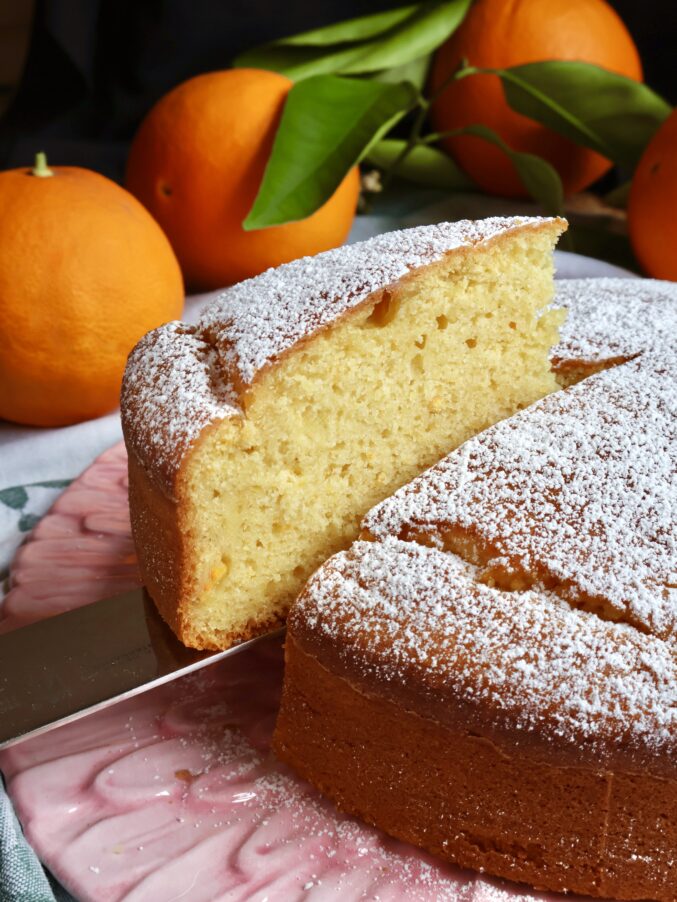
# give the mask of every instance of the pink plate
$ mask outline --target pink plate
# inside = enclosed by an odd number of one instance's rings
[[[42,860],[80,902],[193,902],[251,900],[262,902],[389,900],[487,902],[563,899],[536,893],[446,866],[415,850],[336,812],[330,804],[273,758],[269,747],[281,682],[282,660],[280,640],[270,640],[210,668],[3,752],[0,761],[10,794],[27,835]],[[0,631],[134,587],[140,583],[131,540],[126,492],[126,455],[121,443],[104,454],[61,496],[17,554],[12,572],[13,585],[0,610]]]

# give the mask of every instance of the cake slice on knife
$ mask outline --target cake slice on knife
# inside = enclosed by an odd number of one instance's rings
[[[357,536],[360,518],[369,508],[472,435],[557,388],[547,357],[564,314],[549,307],[553,292],[552,248],[566,224],[558,219],[512,218],[435,225],[395,232],[282,266],[229,289],[203,313],[197,327],[173,322],[147,335],[132,353],[123,383],[122,418],[129,459],[131,520],[144,582],[164,618],[184,643],[200,648],[224,648],[282,624],[290,603],[314,569]]]

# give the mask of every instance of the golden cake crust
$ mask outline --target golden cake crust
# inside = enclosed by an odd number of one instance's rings
[[[674,644],[568,605],[557,594],[538,589],[508,592],[482,583],[479,569],[451,553],[387,537],[379,542],[359,542],[330,559],[311,579],[290,613],[289,630],[297,645],[367,695],[385,697],[404,708],[453,729],[476,732],[529,760],[547,760],[566,766],[617,768],[677,780],[677,711],[674,707],[677,671]]]
[[[378,693],[367,693],[320,662],[291,635],[287,638],[283,718],[274,739],[278,755],[328,796],[344,811],[456,864],[525,883],[537,889],[552,889],[620,899],[651,899],[674,902],[673,859],[677,831],[670,817],[674,815],[674,783],[649,774],[611,773],[589,761],[587,766],[564,764],[546,755],[529,757],[527,764],[521,753],[474,730],[454,728],[425,717]]]

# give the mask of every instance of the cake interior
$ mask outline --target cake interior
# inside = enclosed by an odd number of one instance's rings
[[[312,570],[357,537],[361,517],[367,510],[471,436],[558,387],[549,365],[549,350],[557,341],[564,310],[547,309],[553,295],[552,228],[507,235],[478,252],[451,254],[445,260],[413,272],[393,290],[387,290],[265,372],[244,398],[244,416],[228,418],[206,431],[191,453],[179,489],[188,503],[184,526],[193,557],[187,568],[192,575],[183,590],[184,620],[192,625],[183,640],[199,647],[224,647],[241,635],[251,635],[281,619]]]

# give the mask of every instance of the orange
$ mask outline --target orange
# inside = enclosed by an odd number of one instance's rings
[[[341,244],[347,236],[355,213],[359,189],[359,173],[354,167],[327,202],[307,219],[279,226],[247,232],[241,226],[256,197],[291,82],[275,72],[249,69],[235,69],[196,76],[169,92],[150,110],[133,141],[127,165],[126,185],[152,213],[168,235],[190,286],[204,290],[230,284],[301,256],[314,254]]]
[[[677,281],[677,110],[674,110],[662,125],[649,143],[642,156],[633,177],[628,207],[628,222],[630,238],[636,257],[645,271],[652,277]]]
[[[437,52],[431,74],[431,89],[434,94],[465,59],[473,66],[484,68],[503,68],[534,62],[559,59],[589,62],[637,80],[642,78],[641,64],[635,44],[620,18],[605,0],[477,0],[459,29]],[[514,150],[536,154],[546,159],[558,170],[566,193],[580,191],[607,171],[612,163],[593,151],[580,147],[543,126],[511,110],[505,99],[499,77],[492,75],[475,75],[453,82],[433,105],[432,121],[436,131],[445,131],[480,123],[494,129]],[[458,136],[448,138],[442,143],[467,173],[487,192],[506,196],[524,196],[526,192],[512,164],[500,149],[477,137]]]
[[[26,168],[0,172],[0,408],[0,417],[19,423],[42,426],[62,426],[104,414],[117,406],[122,375],[129,350],[146,331],[180,315],[183,304],[183,287],[179,266],[164,233],[143,206],[124,189],[95,172],[73,167],[42,168],[45,178]]]

